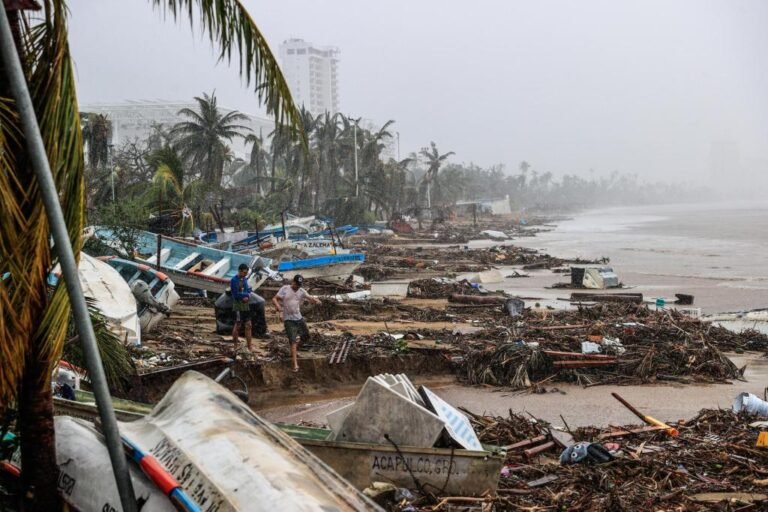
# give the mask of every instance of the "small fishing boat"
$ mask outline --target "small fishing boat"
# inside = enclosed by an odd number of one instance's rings
[[[233,393],[200,373],[190,371],[181,376],[148,416],[129,422],[120,422],[119,427],[122,434],[143,451],[154,456],[203,510],[230,511],[364,511],[380,509],[320,460],[287,435],[255,414]]]
[[[111,330],[126,344],[133,345],[141,345],[141,329],[136,300],[130,287],[117,270],[106,263],[81,252],[78,268],[81,286],[85,296],[94,300],[96,306],[107,320]],[[58,265],[48,276],[48,284],[52,286],[56,285],[60,277],[60,268]]]
[[[159,256],[160,268],[176,285],[218,293],[223,292],[229,285],[231,278],[236,275],[239,265],[246,264],[252,272],[248,278],[250,286],[256,290],[271,273],[269,269],[271,259],[219,250],[185,241],[163,237],[158,242],[158,235],[147,232],[139,232],[136,238],[135,259],[150,266],[156,267]],[[93,230],[93,235],[120,251],[115,234],[109,229],[96,226]]]
[[[300,274],[305,278],[313,278],[331,282],[344,283],[352,274],[365,260],[365,255],[360,253],[351,253],[349,254],[337,254],[290,261],[284,261],[279,264],[277,269],[284,279],[291,280],[295,275]]]
[[[56,456],[59,469],[58,486],[63,499],[77,510],[84,511],[121,511],[122,507],[114,478],[108,451],[102,434],[96,430],[90,422],[65,416],[56,416],[54,420],[56,436]],[[178,511],[173,503],[155,483],[151,481],[137,465],[129,463],[128,467],[135,494],[144,502],[142,509],[163,512]]]
[[[171,279],[162,272],[156,270],[145,264],[112,256],[99,257],[118,272],[129,285],[136,299],[141,329],[143,333],[150,332],[158,322],[165,318],[179,300],[179,296]]]
[[[326,238],[310,238],[301,240],[283,240],[275,243],[270,247],[262,250],[258,253],[277,262],[288,261],[307,258],[317,256],[341,254],[349,254],[350,250],[342,247],[332,239]]]
[[[505,460],[504,456],[488,451],[442,448],[421,448],[370,443],[333,441],[328,439],[333,435],[331,430],[304,426],[279,424],[277,426],[331,467],[358,489],[365,489],[377,481],[387,481],[399,487],[416,488],[415,476],[426,491],[445,496],[478,496],[488,492],[495,492],[498,486],[500,472]]]

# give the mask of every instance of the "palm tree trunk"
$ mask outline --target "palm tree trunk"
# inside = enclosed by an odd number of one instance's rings
[[[272,141],[272,153],[271,172],[271,176],[270,193],[275,193],[275,174],[276,170],[277,150],[277,146],[274,135]]]
[[[39,339],[35,339],[28,356],[20,388],[18,404],[19,424],[22,431],[20,442],[22,465],[23,470],[21,476],[23,502],[22,506],[24,510],[61,510],[60,498],[57,492],[58,468],[56,462],[51,376],[47,371],[48,366],[44,356],[40,355]]]

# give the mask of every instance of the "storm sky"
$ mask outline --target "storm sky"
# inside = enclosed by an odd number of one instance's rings
[[[638,174],[650,180],[669,179],[676,181],[710,179],[712,147],[726,147],[735,172],[768,172],[768,3],[760,0],[645,0],[639,1],[592,0],[462,1],[454,0],[244,0],[276,54],[279,43],[291,37],[340,48],[340,111],[381,123],[394,118],[403,157],[435,140],[440,151],[456,151],[452,161],[488,165],[502,163],[514,171],[523,159],[540,172],[605,174],[614,170]],[[76,61],[81,104],[137,99],[185,100],[215,89],[221,104],[246,112],[260,112],[252,92],[243,86],[237,70],[217,61],[207,38],[191,33],[188,23],[166,20],[145,0],[70,0],[72,49]]]

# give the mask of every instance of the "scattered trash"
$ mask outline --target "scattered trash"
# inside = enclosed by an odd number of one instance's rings
[[[585,341],[581,343],[581,350],[583,354],[594,354],[601,353],[602,349],[600,344],[589,341]]]
[[[765,401],[750,393],[743,392],[736,397],[732,405],[733,412],[739,413],[743,411],[752,414],[765,417],[768,417],[768,402]]]
[[[560,464],[565,465],[583,463],[596,464],[600,464],[609,462],[615,458],[601,445],[597,443],[578,443],[565,449],[560,456]]]
[[[499,231],[491,230],[485,230],[480,232],[481,235],[484,235],[492,239],[499,240],[505,240],[509,238],[509,236],[503,232]]]
[[[516,298],[508,298],[504,304],[504,308],[507,313],[509,317],[516,317],[520,316],[523,312],[525,307],[525,303],[522,299]]]

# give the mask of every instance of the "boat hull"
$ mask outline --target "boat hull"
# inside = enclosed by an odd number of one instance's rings
[[[319,267],[313,267],[309,268],[285,271],[280,271],[285,279],[290,280],[296,275],[299,274],[306,278],[322,279],[323,280],[338,283],[344,283],[361,264],[359,261],[352,263],[343,263]]]
[[[150,414],[139,420],[120,424],[121,433],[145,451],[153,455],[179,482],[188,495],[205,510],[254,512],[282,510],[303,511],[363,511],[380,509],[331,469],[291,438],[255,414],[230,391],[201,374],[190,371],[181,376]]]
[[[403,446],[395,447],[369,443],[353,443],[317,439],[317,433],[328,432],[321,429],[310,429],[303,427],[280,425],[283,429],[357,488],[362,490],[377,481],[389,482],[399,487],[416,488],[411,472],[428,491],[438,495],[469,496],[479,496],[489,491],[496,492],[504,457],[487,452],[440,448],[418,448]]]

